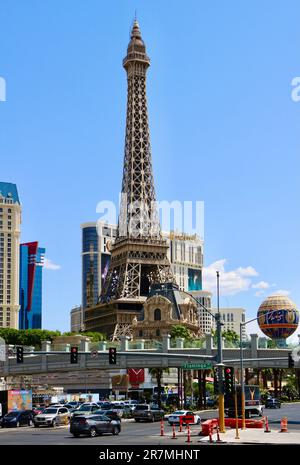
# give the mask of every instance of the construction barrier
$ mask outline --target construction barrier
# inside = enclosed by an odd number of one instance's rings
[[[213,431],[217,429],[218,423],[218,419],[209,419],[211,420],[207,420],[202,423],[202,430],[200,433],[200,435],[205,436],[209,436]]]
[[[195,419],[194,415],[181,415],[179,418],[179,419],[182,423],[183,424],[188,425],[186,424],[191,424],[195,423]]]
[[[264,419],[260,420],[246,419],[245,424],[246,422],[246,428],[263,428],[264,426]],[[225,418],[225,426],[231,428],[236,428],[236,419],[234,418]],[[241,428],[242,426],[242,422],[243,420],[239,418],[238,421],[238,428]]]
[[[287,426],[288,424],[287,417],[283,417],[281,420],[281,427],[280,432],[288,432],[288,428]]]

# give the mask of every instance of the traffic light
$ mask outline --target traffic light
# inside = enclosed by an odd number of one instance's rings
[[[289,353],[288,356],[288,368],[294,368],[295,364],[292,354],[293,353]]]
[[[223,395],[224,391],[224,374],[223,367],[215,367],[214,370],[214,394],[216,395],[220,394],[219,382],[220,380],[222,381],[221,386],[221,392]]]
[[[78,362],[78,347],[71,347],[70,356],[70,363],[73,364],[77,364]]]
[[[116,364],[116,349],[115,347],[111,347],[110,349],[109,347],[109,364]]]
[[[17,346],[16,349],[16,354],[17,358],[16,359],[17,363],[23,363],[23,347]]]
[[[234,372],[234,368],[232,367],[225,367],[224,372],[225,391],[226,394],[233,394],[235,389],[235,383]]]

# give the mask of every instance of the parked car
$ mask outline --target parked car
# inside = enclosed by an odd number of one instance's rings
[[[34,415],[34,414],[32,410],[14,410],[16,411],[11,411],[6,414],[1,420],[1,428],[10,427],[31,426],[33,421]]]
[[[110,433],[114,435],[118,435],[121,430],[121,423],[117,421],[111,419],[105,415],[92,415],[85,417],[87,416],[76,416],[71,419],[70,428],[70,432],[74,437],[78,437],[82,434],[83,435],[87,435],[91,437],[94,437],[100,434],[106,433]]]
[[[136,422],[145,421],[151,421],[149,422],[159,421],[164,415],[164,411],[157,406],[155,405],[141,404],[137,404],[132,414]]]
[[[45,408],[46,407],[40,406],[34,406],[32,410],[34,414],[34,416],[39,414],[43,412]]]
[[[187,424],[186,417],[188,416],[192,416],[194,417],[194,421],[189,424],[200,424],[201,420],[200,416],[188,410],[177,410],[168,416],[168,423],[171,425],[180,423],[180,418],[182,418],[182,424]]]
[[[69,410],[65,407],[47,407],[42,413],[35,416],[33,422],[35,427],[44,426],[59,426],[64,424],[68,424],[70,420],[70,414]]]
[[[99,410],[99,406],[95,403],[84,403],[78,408],[72,412],[71,416],[73,417],[79,415],[79,416],[84,415],[90,415],[94,413],[95,411]]]
[[[71,401],[66,404],[64,406],[70,409],[75,409],[79,407],[80,407],[81,403],[76,401]]]
[[[109,409],[111,406],[111,402],[109,401],[105,401],[101,402],[97,402],[97,404],[99,407],[100,408],[104,410]]]
[[[120,403],[111,403],[109,410],[111,410],[115,412],[119,417],[122,417],[124,412],[124,405],[123,405]]]
[[[212,407],[216,406],[217,403],[216,398],[212,397],[206,397],[206,406],[208,407]]]
[[[92,414],[97,415],[104,415],[110,418],[111,419],[115,420],[119,422],[121,422],[121,418],[115,410],[104,410],[100,409],[98,410],[97,410]]]
[[[265,408],[281,408],[281,404],[280,400],[276,398],[270,398],[272,397],[268,398],[267,399],[265,403]]]

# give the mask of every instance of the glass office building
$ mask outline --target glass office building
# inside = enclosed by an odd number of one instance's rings
[[[99,293],[98,272],[98,262],[99,258],[98,253],[98,237],[97,230],[95,226],[86,226],[82,228],[82,307],[85,308],[97,303]]]
[[[44,261],[45,248],[38,247],[38,242],[20,244],[20,300],[19,323],[19,329],[42,329],[42,272]]]

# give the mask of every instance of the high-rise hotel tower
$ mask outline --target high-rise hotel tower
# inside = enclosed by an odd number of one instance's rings
[[[20,236],[21,208],[16,185],[10,183],[0,182],[0,327],[8,327],[18,329],[19,319],[19,264]]]

